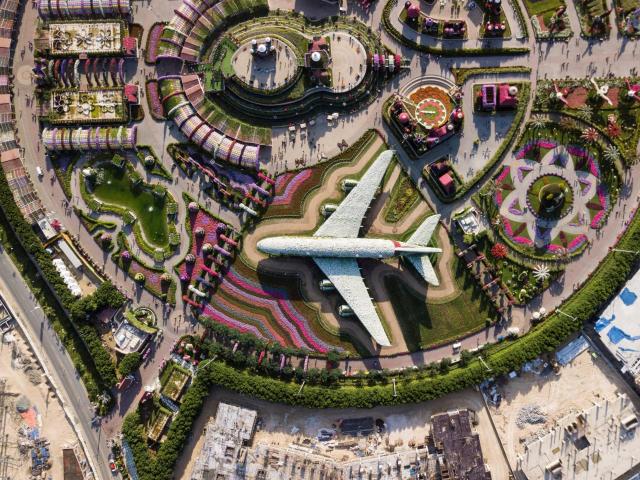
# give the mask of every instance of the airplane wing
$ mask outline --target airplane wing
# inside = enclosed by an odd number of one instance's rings
[[[349,193],[339,206],[313,235],[317,237],[350,238],[357,238],[363,219],[392,159],[394,154],[393,150],[388,150],[381,153],[353,189]]]
[[[387,346],[391,345],[377,312],[370,297],[361,275],[357,260],[349,258],[338,258],[314,257],[313,259],[335,287],[376,342],[381,346]]]

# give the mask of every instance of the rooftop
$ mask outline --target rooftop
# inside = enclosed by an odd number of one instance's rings
[[[628,396],[622,394],[614,398],[605,400],[581,411],[575,411],[561,418],[549,432],[525,445],[525,452],[517,456],[517,468],[530,480],[558,478],[571,478],[577,480],[584,480],[594,478],[617,478],[638,464],[637,452],[640,451],[640,436],[635,435],[638,423],[637,414]]]
[[[471,423],[476,413],[465,409],[436,414],[431,417],[432,425],[432,435],[437,450],[443,454],[443,461],[441,467],[442,473],[447,469],[450,480],[491,480],[491,474],[485,466],[478,433],[473,432]]]

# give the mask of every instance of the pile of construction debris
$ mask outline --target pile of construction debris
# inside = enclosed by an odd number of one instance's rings
[[[547,418],[546,414],[542,410],[538,405],[527,405],[520,409],[517,415],[516,421],[516,425],[520,428],[524,428],[528,424],[542,424],[546,422]]]

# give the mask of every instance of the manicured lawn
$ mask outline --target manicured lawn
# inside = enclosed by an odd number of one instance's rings
[[[395,278],[387,277],[384,282],[409,351],[413,351],[444,343],[479,330],[484,327],[487,318],[495,319],[495,312],[488,300],[475,281],[467,272],[464,265],[455,258],[453,268],[460,290],[456,297],[442,303],[426,303],[426,299],[404,285]]]
[[[562,0],[525,0],[525,6],[530,16],[537,15],[549,11],[555,12],[559,7],[565,4]]]
[[[168,227],[166,205],[166,200],[153,194],[150,189],[142,186],[135,187],[129,177],[127,169],[121,169],[109,163],[102,163],[95,168],[99,171],[103,171],[103,182],[98,182],[90,194],[104,203],[115,207],[133,212],[136,216],[145,238],[150,243],[158,247],[165,247],[168,243]]]

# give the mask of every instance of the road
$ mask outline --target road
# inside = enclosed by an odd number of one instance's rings
[[[107,439],[100,428],[91,426],[93,411],[86,391],[65,348],[60,341],[54,329],[44,315],[40,306],[25,283],[6,251],[0,252],[0,290],[5,301],[34,343],[31,348],[40,352],[48,372],[59,389],[57,393],[66,407],[65,410],[77,434],[83,438],[86,443],[85,453],[89,458],[90,464],[97,469],[96,478],[105,479],[112,477],[107,461]]]

